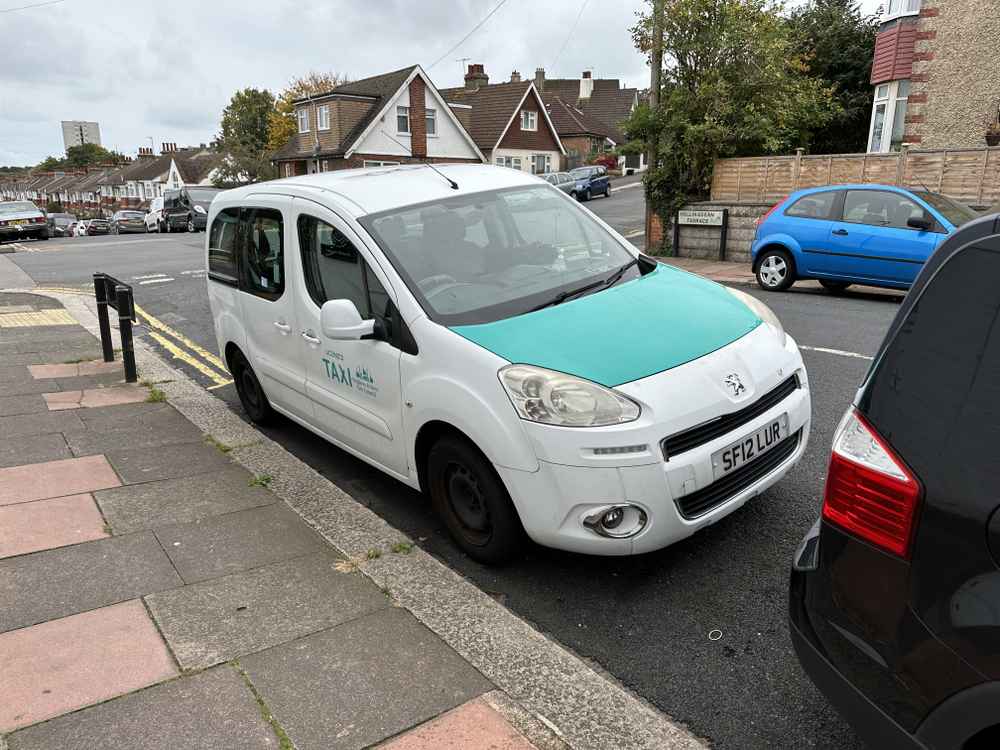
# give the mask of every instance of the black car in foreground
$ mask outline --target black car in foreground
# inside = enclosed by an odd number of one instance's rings
[[[1000,748],[1000,321],[1000,213],[965,224],[930,257],[901,306],[852,405],[835,434],[820,519],[803,540],[794,557],[790,588],[790,628],[794,646],[805,672],[872,748],[981,750]]]

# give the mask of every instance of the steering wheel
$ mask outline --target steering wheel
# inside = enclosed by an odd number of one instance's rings
[[[422,279],[418,283],[418,287],[426,294],[435,289],[446,284],[456,284],[459,282],[453,277],[446,274],[439,274]]]

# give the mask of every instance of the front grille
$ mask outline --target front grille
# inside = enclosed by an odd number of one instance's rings
[[[675,503],[682,517],[688,520],[692,520],[712,510],[768,474],[794,453],[799,441],[801,430],[786,438],[771,450],[734,471],[703,488],[677,499]]]
[[[661,449],[665,460],[711,441],[751,421],[785,399],[799,387],[798,375],[792,375],[755,402],[741,409],[667,437],[661,441]]]

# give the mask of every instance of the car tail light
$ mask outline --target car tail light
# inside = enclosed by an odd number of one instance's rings
[[[827,521],[886,551],[908,559],[922,490],[918,480],[888,445],[852,406],[843,417],[835,435],[825,488],[822,516]]]
[[[764,223],[775,210],[784,202],[785,198],[782,198],[779,202],[775,204],[762,216],[754,220],[754,224],[755,232],[760,224]]]

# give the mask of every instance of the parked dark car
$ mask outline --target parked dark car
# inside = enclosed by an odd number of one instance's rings
[[[221,190],[217,188],[194,186],[173,190],[164,191],[163,199],[162,220],[162,231],[170,232],[177,231],[186,231],[193,232],[205,230],[209,205],[214,198]]]
[[[995,451],[1000,440],[1000,286],[1000,213],[972,221],[957,231],[927,261],[897,313],[854,402],[835,433],[820,518],[795,552],[790,585],[790,627],[793,644],[806,673],[872,748],[984,750],[1000,747],[1000,464]]]
[[[584,166],[572,170],[568,173],[576,182],[570,193],[579,200],[586,201],[597,195],[603,195],[608,198],[611,193],[610,179],[604,166]]]
[[[50,237],[59,237],[72,236],[72,232],[76,222],[76,218],[73,214],[65,213],[52,213],[48,215],[48,223]]]
[[[760,287],[769,291],[785,290],[797,279],[817,279],[828,291],[841,292],[853,283],[900,289],[909,288],[925,261],[943,241],[959,227],[979,215],[972,209],[946,196],[926,190],[911,190],[889,185],[864,184],[860,185],[826,186],[797,191],[774,206],[758,221],[751,249],[752,267]]]
[[[86,234],[89,236],[109,234],[110,229],[108,220],[101,218],[90,219],[87,223]]]
[[[49,230],[45,214],[32,201],[0,201],[0,241],[34,238],[44,240],[49,239]]]
[[[144,212],[129,210],[116,211],[112,218],[110,224],[110,231],[112,234],[133,233],[144,233],[147,231]]]

